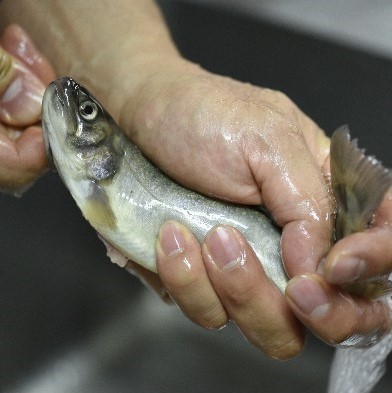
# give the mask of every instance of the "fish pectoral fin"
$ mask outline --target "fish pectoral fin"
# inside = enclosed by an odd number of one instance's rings
[[[89,221],[92,226],[98,230],[101,228],[116,230],[116,219],[112,210],[106,193],[104,189],[99,185],[94,183],[92,191],[90,195],[87,199],[85,204],[83,208],[83,213],[86,219]]]
[[[388,188],[392,186],[392,175],[382,164],[373,157],[364,155],[364,150],[358,148],[357,141],[350,139],[349,130],[347,126],[343,126],[334,132],[331,141],[331,176],[332,188],[337,202],[338,208],[336,220],[336,234],[337,240],[348,235],[365,229],[372,219],[375,211],[378,207],[384,196]]]

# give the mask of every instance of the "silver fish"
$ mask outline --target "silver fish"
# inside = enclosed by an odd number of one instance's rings
[[[218,201],[182,187],[170,179],[146,159],[135,145],[128,139],[101,105],[87,90],[71,78],[65,77],[52,82],[45,91],[42,110],[44,138],[47,153],[83,214],[107,245],[125,258],[116,258],[113,252],[109,254],[114,262],[125,267],[127,258],[156,273],[155,254],[155,244],[160,226],[167,220],[176,220],[188,227],[201,242],[209,230],[219,224],[231,225],[241,231],[252,246],[266,273],[283,294],[288,281],[281,259],[280,244],[281,232],[268,216],[252,208]],[[339,206],[337,214],[337,237],[364,229],[392,181],[391,175],[373,158],[366,157],[350,139],[347,128],[340,128],[332,137],[331,153],[332,183]],[[375,297],[391,289],[388,281],[382,279],[355,286],[348,288],[353,291],[366,292],[367,297]]]

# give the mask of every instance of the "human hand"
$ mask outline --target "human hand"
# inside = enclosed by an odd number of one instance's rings
[[[53,2],[52,6],[24,1],[2,1],[0,7],[7,20],[24,23],[61,74],[75,77],[99,97],[108,110],[150,159],[180,183],[216,197],[247,204],[265,204],[283,230],[282,251],[288,274],[293,277],[309,272],[308,279],[294,278],[287,291],[290,308],[284,298],[266,278],[261,267],[238,232],[215,231],[208,236],[202,250],[185,227],[178,228],[186,242],[169,256],[162,256],[159,248],[165,253],[165,244],[176,244],[177,229],[169,224],[162,229],[158,253],[158,266],[161,278],[175,300],[190,318],[203,326],[219,327],[231,317],[254,344],[272,356],[283,358],[294,356],[302,347],[303,331],[292,312],[327,342],[338,342],[358,331],[371,331],[374,326],[385,326],[387,310],[381,303],[363,302],[344,293],[315,273],[320,260],[327,254],[331,244],[333,206],[323,176],[328,173],[329,141],[318,127],[281,93],[255,87],[208,73],[180,58],[152,1],[134,2],[119,0],[109,9],[103,1],[94,1],[94,13],[90,13],[92,1],[79,2],[70,0],[65,8],[60,0]],[[212,262],[223,249],[246,253],[246,263],[240,268],[225,271]],[[327,299],[327,305],[314,313],[304,313],[299,306],[301,299]],[[141,275],[158,288],[163,287],[158,277],[144,271]],[[345,243],[338,243],[328,256],[325,268],[327,279],[330,256]],[[328,297],[313,296],[319,282]],[[35,24],[28,24],[33,14]],[[59,43],[59,36],[68,38]],[[381,260],[385,250],[378,252]],[[223,241],[228,248],[219,246]],[[48,18],[54,22],[47,25]],[[203,263],[201,253],[206,257]]]
[[[138,105],[131,101],[124,109],[123,127],[151,160],[180,183],[209,195],[244,204],[263,204],[282,228],[282,253],[288,273],[292,276],[309,271],[316,271],[318,263],[330,248],[332,229],[330,218],[333,208],[321,170],[327,161],[329,149],[329,141],[313,122],[308,118],[283,94],[207,73],[193,65],[186,63],[170,77],[155,81],[138,94]],[[267,278],[261,266],[240,234],[228,228],[219,228],[208,235],[202,249],[184,227],[170,224],[162,229],[157,249],[159,275],[171,295],[184,312],[197,323],[206,327],[220,327],[230,319],[234,320],[249,340],[271,356],[282,358],[291,357],[299,352],[303,343],[303,333],[285,299]],[[216,259],[235,260],[239,254],[247,255],[246,263],[229,270],[220,267]],[[182,244],[174,254],[167,245]]]
[[[388,197],[383,201],[371,230],[348,237],[336,244],[328,255],[331,245],[333,206],[323,176],[329,174],[329,140],[293,103],[280,93],[262,89],[206,73],[191,66],[184,73],[184,79],[178,78],[171,87],[161,85],[157,91],[145,90],[146,98],[139,94],[140,111],[128,118],[130,135],[148,156],[173,177],[183,184],[210,195],[245,204],[264,204],[282,229],[282,253],[287,272],[292,279],[287,290],[287,298],[294,314],[321,338],[332,344],[339,344],[355,336],[367,339],[368,333],[379,338],[390,326],[388,307],[382,301],[371,301],[352,296],[333,284],[346,282],[350,279],[341,267],[332,274],[331,266],[344,255],[364,256],[379,269],[367,270],[367,277],[379,272],[389,272],[392,266],[384,264],[389,258],[390,222]],[[293,356],[301,349],[303,335],[283,299],[267,280],[248,245],[238,232],[228,228],[219,228],[208,235],[201,249],[191,234],[181,225],[170,223],[162,228],[157,248],[159,274],[164,286],[186,314],[197,323],[206,327],[221,327],[229,318],[234,320],[250,341],[270,355],[281,358]],[[224,258],[226,263],[234,260],[240,255],[247,255],[247,262],[226,271],[216,260]],[[326,256],[325,277],[317,273],[319,262]],[[374,240],[383,247],[375,252]],[[358,236],[363,246],[358,247]],[[125,113],[131,114],[129,106]]]
[[[391,252],[392,194],[390,188],[375,213],[369,227],[339,240],[322,262],[319,269],[322,275],[313,275],[309,274],[293,279],[288,288],[289,294],[296,291],[302,291],[302,295],[309,295],[308,300],[302,301],[303,308],[299,309],[297,305],[292,303],[300,319],[310,327],[318,324],[321,337],[331,337],[331,331],[337,334],[328,342],[344,346],[365,346],[378,341],[386,333],[390,331],[391,325],[390,309],[392,302],[386,296],[390,296],[392,285],[388,278],[392,270],[391,261]],[[367,199],[365,193],[369,193],[370,201],[377,201],[377,192],[381,197],[383,190],[391,185],[391,176],[384,173],[381,177],[371,171],[371,177],[365,175],[362,164],[362,177],[358,181],[367,184],[363,179],[367,177],[375,186],[368,185],[360,194],[361,204]],[[383,300],[379,301],[366,300],[367,299],[384,296]],[[361,226],[360,217],[356,217],[355,224]],[[342,288],[348,289],[352,293],[360,296],[349,295]],[[374,159],[369,159],[370,166],[375,166]],[[357,205],[351,201],[352,208],[357,210]],[[310,314],[305,311],[313,308]],[[312,304],[313,298],[317,301]],[[346,314],[339,311],[345,310]]]
[[[20,194],[30,185],[45,171],[47,164],[43,143],[41,128],[38,124],[41,113],[41,101],[46,85],[55,77],[53,69],[36,49],[24,31],[16,25],[11,25],[4,32],[0,40],[0,44],[3,49],[1,53],[0,110],[0,190],[7,193]]]

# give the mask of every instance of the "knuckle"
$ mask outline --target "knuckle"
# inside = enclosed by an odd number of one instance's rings
[[[190,269],[186,265],[187,261],[189,265],[188,259],[186,255],[176,257],[181,257],[181,261],[179,262],[168,264],[163,268],[158,265],[158,272],[160,277],[162,281],[165,285],[170,291],[183,292],[187,292],[197,287],[200,283],[205,277],[193,264],[194,269]]]
[[[276,105],[280,107],[290,107],[295,105],[291,99],[283,92],[279,90],[275,90],[274,92],[273,90],[275,105]]]
[[[176,289],[176,291],[187,293],[198,287],[200,283],[200,278],[192,274],[191,274],[184,272],[181,274],[179,274],[170,278],[170,287]]]
[[[304,349],[304,335],[296,335],[286,331],[286,332],[266,334],[263,334],[259,332],[243,332],[251,344],[260,349],[269,357],[280,360],[287,360],[295,357]]]
[[[272,105],[277,108],[279,113],[280,112],[285,119],[288,116],[289,119],[291,124],[293,120],[296,121],[298,120],[298,116],[299,110],[296,104],[283,92],[279,90],[265,90],[265,99]]]
[[[226,290],[224,294],[223,292],[221,295],[222,302],[225,304],[229,304],[232,308],[238,308],[244,305],[248,305],[250,300],[251,302],[256,296],[258,292],[258,288],[254,286],[250,285],[244,286],[237,288],[231,288],[230,290]]]
[[[197,319],[196,323],[200,326],[207,329],[220,329],[224,327],[228,322],[228,317],[226,312],[223,307],[219,304],[214,304],[213,306],[207,309],[202,312],[200,317]]]
[[[263,100],[268,102],[269,103],[279,107],[283,105],[292,104],[293,106],[293,103],[289,97],[283,92],[280,90],[276,90],[267,88],[263,88],[261,92]]]
[[[326,331],[321,335],[324,340],[328,343],[333,345],[337,345],[344,342],[349,340],[358,334],[358,321],[346,321],[345,323],[336,329],[330,329]]]
[[[283,360],[287,360],[293,358],[298,355],[303,349],[304,345],[303,341],[293,337],[292,338],[283,340],[284,341],[279,341],[268,347],[264,349],[265,354],[270,357],[276,359]]]
[[[381,337],[386,332],[390,330],[390,325],[389,308],[382,302],[373,302],[365,301],[357,304],[358,312],[355,317],[347,318],[341,323],[337,327],[336,323],[333,328],[327,326],[324,333],[321,337],[327,342],[334,345],[352,346],[371,340],[377,340],[377,337]]]

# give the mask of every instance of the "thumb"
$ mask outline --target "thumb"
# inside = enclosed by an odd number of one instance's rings
[[[40,119],[42,98],[45,90],[45,85],[55,75],[51,67],[34,46],[25,32],[19,27],[15,25],[11,25],[4,31],[0,41],[2,48],[0,48],[0,121],[11,126],[22,127],[36,123]]]
[[[35,123],[39,120],[41,111],[41,103],[45,88],[42,82],[21,63],[3,50],[0,50],[0,92],[1,96],[0,101],[0,121],[5,124],[18,127],[30,125]]]
[[[294,276],[303,273],[316,271],[318,264],[328,251],[331,245],[333,204],[329,194],[328,188],[319,165],[308,146],[303,133],[299,127],[295,127],[283,120],[275,123],[273,129],[263,131],[263,145],[266,149],[262,155],[252,155],[249,161],[257,183],[262,191],[263,203],[270,212],[277,223],[282,229],[281,247],[282,256],[288,276]],[[311,126],[315,128],[314,133],[319,135],[321,131],[311,122]],[[324,137],[324,144],[329,144],[328,138]]]
[[[15,58],[19,60],[22,63],[46,85],[53,81],[56,77],[54,70],[48,61],[43,55],[35,46],[33,42],[26,32],[19,26],[15,24],[10,24],[4,31],[0,39],[0,45]]]

